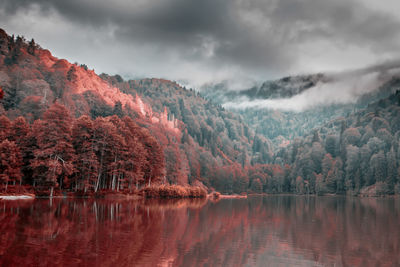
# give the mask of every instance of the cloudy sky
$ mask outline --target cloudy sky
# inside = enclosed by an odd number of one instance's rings
[[[288,75],[328,71],[339,71],[358,68],[400,58],[400,2],[395,0],[200,0],[15,0],[0,0],[0,26],[10,34],[23,35],[28,39],[33,37],[42,47],[50,49],[55,56],[86,64],[98,73],[121,74],[125,77],[159,77],[179,81],[196,87],[205,83],[230,80],[240,84],[250,81],[259,81]]]

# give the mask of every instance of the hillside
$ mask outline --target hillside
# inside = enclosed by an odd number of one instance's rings
[[[309,191],[319,193],[344,193],[374,195],[382,195],[395,193],[400,193],[400,165],[400,91],[397,92],[384,99],[372,103],[366,108],[351,114],[346,117],[337,118],[316,129],[303,137],[295,139],[292,144],[276,153],[275,162],[284,162],[292,166],[291,181],[292,190],[299,192]]]
[[[123,92],[130,95],[139,95],[143,101],[151,106],[154,111],[164,114],[170,120],[176,120],[183,123],[184,127],[183,132],[194,141],[196,146],[205,147],[211,152],[213,156],[221,157],[226,161],[239,161],[244,167],[249,161],[263,163],[272,161],[272,149],[270,140],[254,133],[243,121],[241,117],[232,113],[204,98],[194,90],[183,87],[174,82],[160,79],[149,79],[124,81],[118,76],[110,76],[103,74],[100,76],[114,86],[118,87]]]
[[[243,171],[251,163],[264,163],[273,161],[271,144],[267,138],[257,135],[237,116],[206,100],[193,91],[181,87],[174,82],[158,79],[123,81],[120,76],[97,75],[84,64],[73,63],[55,57],[47,50],[43,49],[32,40],[28,42],[22,37],[8,36],[4,31],[0,31],[0,86],[4,92],[4,97],[0,103],[0,113],[4,122],[2,138],[4,153],[10,153],[11,148],[19,150],[19,163],[4,162],[2,168],[10,170],[15,163],[21,168],[22,174],[11,178],[12,174],[3,177],[3,183],[8,184],[13,179],[17,182],[35,184],[39,183],[77,189],[82,188],[121,188],[119,181],[127,181],[129,188],[138,187],[151,182],[167,182],[173,184],[201,184],[224,191],[220,186],[221,182],[216,182],[216,173],[224,172],[228,184],[241,184],[240,188],[231,185],[227,191],[241,193],[249,187],[248,181],[239,182],[245,176],[234,173]],[[18,124],[23,124],[24,135],[17,139],[12,136]],[[64,155],[65,148],[58,147],[57,142],[63,140],[70,151]],[[22,144],[25,137],[30,139],[31,144]],[[138,143],[142,144],[134,151],[128,151]],[[50,132],[54,133],[53,140],[45,135]],[[83,154],[90,158],[78,160]],[[89,139],[83,151],[81,145]],[[55,173],[50,180],[48,172]],[[144,148],[148,154],[141,155]],[[85,132],[80,132],[82,127],[86,128]],[[66,136],[59,136],[63,131]]]
[[[311,90],[322,90],[324,85],[331,86],[331,90],[335,89],[330,78],[324,74],[289,77],[274,81],[265,82],[261,86],[239,91],[231,91],[222,85],[202,89],[203,95],[222,105],[230,102],[229,110],[242,116],[243,120],[258,133],[272,139],[274,146],[274,165],[289,166],[286,170],[286,174],[278,178],[274,175],[262,182],[264,191],[274,193],[278,192],[311,193],[323,194],[327,193],[373,195],[386,195],[400,192],[399,145],[399,104],[400,76],[395,72],[379,75],[381,84],[376,83],[364,84],[365,88],[349,88],[355,91],[359,90],[350,103],[328,103],[312,106],[302,111],[285,111],[284,105],[277,109],[255,104],[265,100],[285,100],[293,98]],[[357,80],[366,78],[354,72],[355,85],[363,84]],[[243,103],[249,103],[247,108],[236,108],[235,103],[239,106]],[[345,82],[336,82],[346,86]]]
[[[262,135],[272,140],[275,148],[285,146],[293,139],[307,134],[315,128],[320,126],[338,117],[345,117],[353,112],[367,107],[368,104],[386,97],[400,89],[400,75],[396,74],[390,75],[390,73],[384,77],[380,85],[363,84],[362,81],[365,77],[356,75],[351,82],[353,85],[346,84],[348,78],[335,78],[322,74],[286,77],[278,80],[266,81],[262,85],[251,88],[236,91],[230,90],[223,84],[212,86],[202,88],[201,92],[203,96],[223,106],[227,105],[227,109],[241,116],[244,122],[257,133]],[[308,92],[312,90],[318,94],[319,89],[323,95],[322,89],[327,89],[333,91],[337,91],[339,86],[344,86],[350,88],[341,89],[336,93],[340,95],[343,90],[358,90],[354,87],[360,87],[360,92],[355,92],[352,99],[346,103],[331,103],[327,102],[317,104],[301,110],[291,111],[288,100],[306,93],[310,94],[310,104],[315,96]],[[264,103],[268,103],[268,101],[282,101],[278,106],[270,107]],[[239,107],[243,103],[250,103],[246,106]],[[366,87],[372,87],[363,92]],[[299,98],[299,103],[304,99]]]
[[[400,190],[399,181],[399,93],[392,94],[399,88],[399,79],[391,78],[376,90],[364,94],[354,103],[315,108],[303,112],[275,111],[259,108],[229,111],[219,104],[216,96],[212,101],[191,89],[187,89],[172,81],[151,78],[125,81],[118,75],[97,74],[84,65],[57,58],[32,40],[28,42],[22,37],[9,36],[0,30],[0,85],[2,98],[0,102],[0,177],[3,189],[20,184],[46,190],[53,188],[59,191],[134,191],[151,184],[195,185],[227,193],[257,192],[278,193],[287,192],[303,194],[312,193],[391,194]],[[265,83],[256,93],[253,89],[242,93],[254,98],[289,98],[310,90],[319,82],[329,82],[323,74],[303,77],[285,78],[275,83]],[[372,99],[382,99],[374,104]]]

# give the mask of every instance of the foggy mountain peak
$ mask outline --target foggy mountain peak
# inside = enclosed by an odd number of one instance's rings
[[[229,109],[246,109],[250,108],[300,112],[309,110],[315,108],[333,105],[354,104],[367,94],[378,93],[388,83],[395,79],[400,78],[400,64],[397,60],[371,66],[361,69],[341,72],[321,73],[309,75],[288,76],[277,80],[266,81],[260,85],[246,89],[238,90],[229,90],[228,86],[221,85],[214,87],[205,87],[202,89],[203,93]]]

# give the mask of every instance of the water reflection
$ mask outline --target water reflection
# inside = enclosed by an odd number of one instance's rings
[[[56,265],[105,266],[299,266],[400,266],[400,201],[396,199],[366,199],[335,197],[308,197],[280,196],[276,197],[256,197],[248,199],[225,199],[215,203],[204,200],[146,201],[131,201],[72,199],[63,199],[24,201],[0,201],[0,266],[52,266]]]

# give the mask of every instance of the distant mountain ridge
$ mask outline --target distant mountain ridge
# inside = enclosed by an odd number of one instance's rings
[[[318,105],[300,112],[272,109],[266,107],[250,106],[247,108],[235,108],[234,104],[230,106],[229,110],[242,116],[244,122],[257,132],[272,140],[276,147],[283,146],[296,137],[300,137],[308,133],[313,129],[329,121],[338,117],[344,117],[353,112],[364,108],[376,101],[387,97],[400,89],[400,75],[393,75],[392,78],[388,78],[383,84],[378,86],[373,90],[360,95],[354,103]],[[268,100],[288,99],[306,92],[317,85],[327,85],[332,82],[334,78],[328,75],[322,74],[316,74],[314,75],[294,76],[266,82],[259,86],[241,90],[230,90],[225,84],[221,84],[202,88],[201,94],[222,106],[226,103],[237,103]]]
[[[301,93],[314,86],[319,82],[324,82],[327,77],[323,74],[316,74],[312,75],[289,76],[276,80],[265,81],[259,86],[254,86],[250,88],[238,90],[231,90],[223,83],[218,84],[211,86],[202,86],[201,91],[204,95],[220,104],[230,101],[233,101],[237,98],[245,97],[250,100],[261,99],[273,99],[288,98]]]

